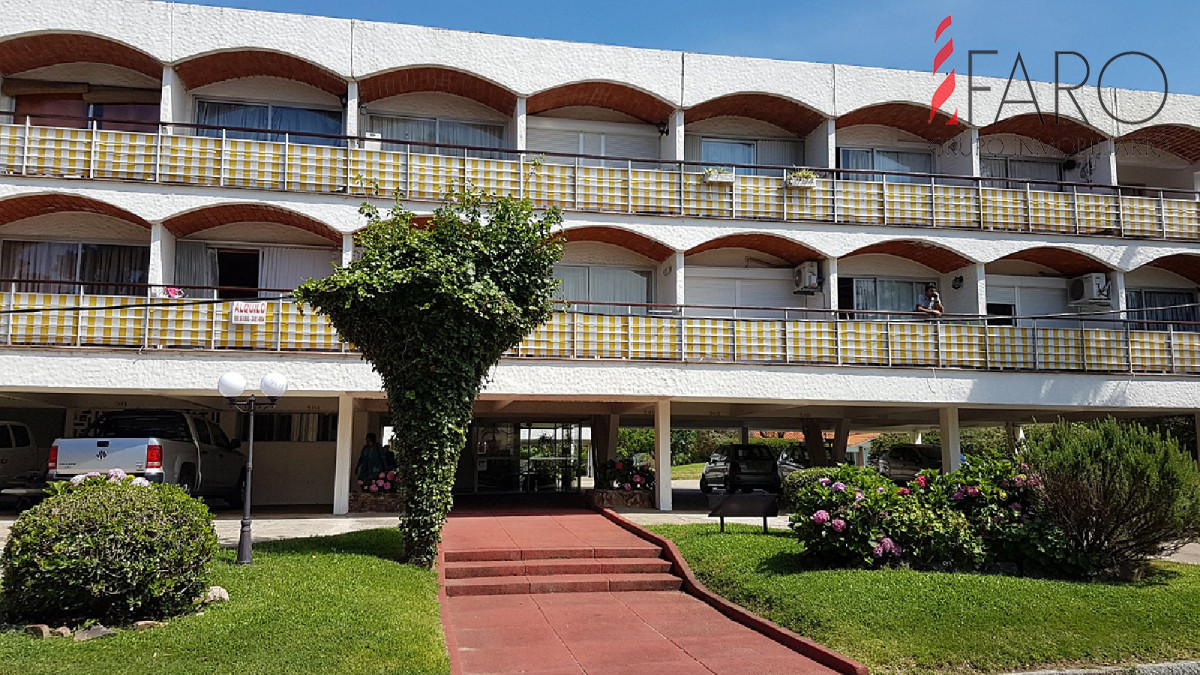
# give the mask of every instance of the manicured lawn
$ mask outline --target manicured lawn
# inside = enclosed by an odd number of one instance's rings
[[[805,570],[796,559],[801,544],[788,533],[756,534],[752,526],[733,526],[732,534],[720,535],[715,525],[651,527],[675,541],[697,575],[710,589],[780,624],[865,663],[875,672],[993,672],[1053,664],[1119,664],[1200,658],[1200,625],[1195,616],[1200,603],[1200,566],[1156,562],[1154,574],[1144,582],[1123,584],[1077,583],[995,575],[930,573],[901,570]]]
[[[449,670],[437,599],[436,574],[394,562],[400,551],[400,532],[392,528],[319,538],[293,540],[255,545],[255,562],[249,567],[234,566],[235,551],[222,550],[210,582],[227,588],[232,602],[207,609],[204,615],[179,618],[158,629],[140,633],[127,632],[83,644],[64,639],[36,640],[20,632],[0,633],[0,670],[10,673],[202,673],[225,672],[276,673],[445,673]]]
[[[672,480],[700,480],[705,463],[693,463],[695,464],[678,465],[672,467]]]

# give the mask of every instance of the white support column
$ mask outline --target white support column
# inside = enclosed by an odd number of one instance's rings
[[[667,123],[667,133],[660,137],[660,156],[665,161],[681,161],[685,159],[685,145],[684,141],[685,129],[685,114],[683,110],[675,110]]]
[[[524,97],[518,97],[516,101],[513,122],[513,145],[517,151],[524,151],[527,147],[527,99]]]
[[[1009,451],[1015,454],[1020,448],[1021,444],[1024,439],[1023,427],[1019,423],[1011,422],[1007,422],[1004,427]]]
[[[333,499],[333,515],[343,515],[348,513],[351,476],[351,467],[353,456],[354,410],[354,398],[349,394],[340,394],[338,400],[338,409]]]
[[[656,289],[655,302],[663,304],[684,304],[684,267],[685,257],[683,252],[675,252],[657,266],[656,271]]]
[[[834,119],[826,119],[804,138],[805,164],[815,168],[836,168],[836,124]]]
[[[353,137],[359,136],[360,115],[359,114],[359,90],[357,81],[352,80],[348,82],[348,87],[346,97],[345,124],[345,135]]]
[[[980,171],[980,161],[978,145],[978,130],[974,128],[969,128],[940,146],[937,153],[935,169],[937,173],[961,176],[978,176]]]
[[[910,431],[909,434],[910,443],[915,444],[921,444],[922,442],[923,436],[922,432],[918,431]]]
[[[957,471],[961,466],[962,460],[959,417],[959,410],[955,407],[946,407],[939,410],[942,463],[942,471],[946,473]]]
[[[838,260],[835,258],[829,258],[821,261],[822,271],[824,282],[822,288],[822,292],[824,295],[824,307],[833,310],[838,310]]]
[[[166,125],[191,122],[190,104],[190,96],[185,85],[171,66],[165,66],[163,72],[161,87],[160,112],[160,122]],[[174,133],[168,126],[164,133]]]
[[[346,233],[342,235],[342,249],[341,264],[343,267],[348,266],[352,262],[355,245],[355,238],[353,233]]]
[[[939,276],[938,288],[947,312],[957,314],[986,314],[986,280],[985,265],[981,263],[972,263],[964,267]],[[954,288],[955,280],[962,276],[960,288]]]
[[[1195,450],[1196,452],[1197,464],[1200,465],[1200,411],[1195,414],[1194,426],[1196,433],[1196,446]]]
[[[1126,282],[1125,273],[1120,271],[1111,271],[1109,275],[1110,303],[1115,313],[1115,318],[1124,320],[1126,317],[1126,312],[1128,308],[1126,294]]]
[[[668,398],[655,402],[654,421],[656,489],[656,508],[662,511],[672,511],[671,449],[670,442],[671,418],[671,402]]]
[[[175,263],[175,237],[162,223],[154,223],[151,227],[150,253],[147,282],[153,286],[162,286],[174,283]],[[151,289],[155,295],[161,295],[161,288]]]

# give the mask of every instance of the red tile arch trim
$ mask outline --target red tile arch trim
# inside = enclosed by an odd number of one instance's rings
[[[673,253],[673,249],[659,242],[634,232],[617,228],[594,226],[588,226],[563,230],[558,236],[565,237],[567,242],[583,242],[587,241],[612,244],[632,251],[658,262],[664,261]]]
[[[1146,265],[1165,270],[1173,273],[1200,285],[1200,255],[1194,254],[1175,254],[1156,259]]]
[[[969,259],[951,250],[924,242],[904,240],[894,240],[870,245],[859,249],[842,257],[847,258],[860,255],[873,254],[890,255],[910,260],[924,265],[944,274],[961,268],[972,263]]]
[[[41,215],[70,212],[103,215],[126,221],[148,229],[152,226],[148,221],[122,208],[80,196],[64,194],[37,194],[12,197],[0,201],[0,225],[6,224]]]
[[[781,97],[765,94],[746,93],[726,96],[710,100],[687,109],[685,118],[688,123],[693,123],[716,117],[729,116],[750,118],[769,123],[799,136],[805,136],[814,130],[826,119],[824,115],[804,105]]]
[[[820,260],[823,256],[818,252],[804,245],[785,238],[767,234],[739,234],[724,236],[704,243],[687,250],[686,255],[723,248],[743,248],[774,256],[782,259],[793,265],[808,261]]]
[[[1157,157],[1163,152],[1168,152],[1192,163],[1200,162],[1200,129],[1179,125],[1155,125],[1137,130],[1118,138],[1116,142],[1133,144],[1133,147],[1118,148],[1118,159],[1124,154],[1136,155],[1143,152],[1149,157]]]
[[[593,106],[618,111],[648,123],[655,124],[667,123],[675,109],[672,105],[650,94],[628,86],[607,82],[582,82],[560,86],[529,96],[525,109],[530,115],[568,106]]]
[[[1084,254],[1065,249],[1048,247],[1039,247],[1016,252],[1003,257],[998,260],[1016,260],[1034,263],[1054,270],[1067,277],[1072,277],[1095,272],[1110,272],[1113,268]]]
[[[204,230],[223,225],[242,222],[268,222],[289,226],[315,234],[335,243],[342,243],[342,234],[322,222],[300,213],[272,206],[260,204],[227,204],[203,208],[175,216],[164,221],[164,226],[177,237],[184,237]]]
[[[507,116],[514,115],[517,98],[516,94],[499,85],[474,75],[446,68],[436,67],[416,67],[390,71],[370,76],[359,81],[359,99],[362,104],[401,94],[420,92],[438,92],[461,96],[488,106]]]
[[[80,34],[54,33],[25,36],[0,42],[0,75],[7,76],[47,66],[69,63],[102,63],[135,71],[156,79],[161,79],[164,65],[155,58],[141,51],[118,42],[95,36]]]
[[[291,55],[261,50],[244,49],[240,50],[219,52],[195,57],[182,61],[175,66],[176,73],[188,88],[192,89],[227,80],[256,76],[277,77],[305,83],[336,96],[345,96],[348,88],[346,80],[332,71]]]
[[[1060,117],[1056,120],[1052,112],[1042,114],[1041,118],[1035,113],[1014,116],[984,127],[979,130],[980,137],[987,135],[1004,133],[1027,137],[1053,147],[1069,156],[1087,149],[1105,140],[1105,135],[1068,117]]]
[[[929,107],[908,103],[885,103],[863,107],[839,116],[836,121],[836,128],[840,129],[860,125],[880,125],[899,129],[936,143],[943,143],[960,134],[968,128],[962,121],[956,125],[947,125],[948,115],[938,112],[933,121],[929,121]]]

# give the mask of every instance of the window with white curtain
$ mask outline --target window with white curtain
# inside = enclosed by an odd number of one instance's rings
[[[982,157],[980,167],[982,177],[998,179],[984,182],[985,187],[1024,189],[1025,184],[1012,182],[1002,179],[1016,179],[1045,182],[1030,184],[1031,189],[1047,191],[1057,191],[1061,188],[1056,184],[1063,179],[1061,164],[1054,160],[1040,160],[1020,158],[990,157]]]
[[[924,293],[925,286],[936,280],[913,280],[860,277],[839,277],[839,307],[844,309],[865,310],[876,310],[892,312],[914,312]],[[857,314],[856,318],[884,320],[888,315],[869,315]],[[900,319],[904,317],[894,317]]]
[[[385,150],[401,151],[411,144],[413,152],[453,156],[464,156],[464,150],[453,148],[422,147],[422,144],[440,144],[499,149],[503,148],[506,127],[502,124],[444,119],[378,115],[370,115],[368,122],[369,131],[380,135],[384,142],[382,146]],[[470,151],[470,156],[494,159],[500,157],[500,153],[481,151]]]
[[[148,283],[149,247],[133,245],[68,243],[6,240],[0,243],[0,278],[29,280],[25,283],[17,284],[17,290],[22,292],[73,293],[81,291],[88,294],[117,295],[142,295],[146,293],[145,287],[137,285]],[[34,283],[39,281],[64,281],[69,283]]]
[[[625,313],[644,314],[645,308],[632,309],[620,306],[583,304],[587,301],[595,302],[643,304],[652,302],[652,276],[650,271],[629,268],[600,266],[556,265],[554,271],[554,277],[561,282],[556,293],[556,299],[573,302],[572,310],[586,312],[627,314]]]
[[[332,249],[318,249],[291,247],[270,246],[261,248],[259,272],[259,284],[262,289],[293,289],[309,279],[327,277],[333,272],[334,264],[340,261],[340,252]],[[262,297],[279,297],[280,293],[264,293]]]
[[[776,167],[780,169],[761,168],[757,169],[736,168],[733,172],[745,175],[766,175],[781,176],[804,162],[802,141],[789,139],[711,138],[690,134],[685,137],[685,156],[688,161],[699,161],[706,167],[719,168],[737,164]]]
[[[931,153],[923,152],[899,151],[864,148],[839,148],[839,169],[869,170],[930,174],[933,172],[933,157]],[[930,183],[932,179],[927,176],[897,176],[889,175],[886,179],[888,183]],[[841,177],[847,180],[860,180],[883,181],[883,174],[847,174]]]
[[[1199,327],[1185,323],[1168,323],[1172,322],[1200,322],[1200,312],[1195,305],[1196,295],[1193,291],[1182,289],[1126,289],[1127,310],[1150,310],[1148,311],[1131,311],[1128,316],[1133,320],[1142,320],[1134,327],[1146,330],[1166,330],[1170,328],[1177,331],[1197,331]]]
[[[343,139],[304,135],[310,133],[337,135],[344,133],[342,110],[337,110],[281,105],[266,103],[243,103],[199,100],[197,104],[197,124],[224,128],[226,138],[280,142],[286,140],[296,143],[337,146],[344,145]],[[223,129],[198,129],[197,134],[202,136],[221,137]],[[228,128],[250,129],[254,131],[235,131]]]

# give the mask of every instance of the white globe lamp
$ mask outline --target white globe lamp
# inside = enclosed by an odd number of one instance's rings
[[[285,395],[288,388],[288,384],[286,378],[283,374],[276,372],[272,372],[263,376],[260,383],[260,391],[270,399],[276,399]]]
[[[217,386],[219,393],[226,398],[235,398],[241,395],[245,390],[247,382],[244,376],[236,372],[227,372],[220,377]]]

